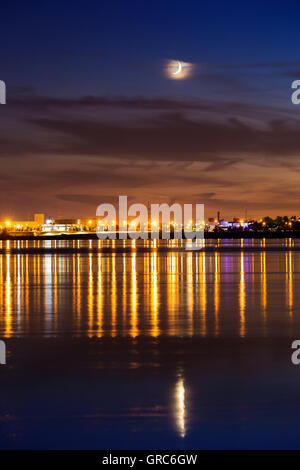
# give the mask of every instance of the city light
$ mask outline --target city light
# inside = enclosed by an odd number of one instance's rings
[[[58,234],[59,236],[63,232],[73,234],[77,232],[85,233],[97,232],[97,229],[104,219],[100,218],[94,219],[64,219],[44,218],[44,214],[34,214],[33,220],[25,221],[19,221],[8,219],[0,220],[0,232],[4,233],[9,232],[9,236],[21,236],[21,231],[23,234],[30,232],[40,236],[48,234],[53,235]],[[186,226],[189,231],[205,230],[205,234],[209,232],[228,233],[234,231],[255,232],[263,231],[265,235],[268,232],[293,231],[300,232],[300,218],[297,217],[279,216],[274,219],[267,217],[254,220],[234,218],[230,220],[225,220],[222,218],[211,218],[206,221],[196,222],[191,219],[187,221]],[[184,229],[184,223],[167,219],[162,223],[158,220],[149,220],[148,231],[150,236],[151,231],[165,230],[170,231]],[[119,226],[119,222],[115,220],[108,221],[104,230],[111,230],[115,232],[127,230],[135,231],[140,224],[138,219],[130,220],[122,219]],[[5,227],[6,231],[2,232]]]

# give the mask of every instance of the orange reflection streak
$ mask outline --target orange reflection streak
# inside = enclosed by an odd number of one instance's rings
[[[111,309],[112,321],[111,336],[114,337],[116,336],[116,254],[114,253],[112,254],[111,265],[111,280],[112,284],[111,291]]]
[[[16,284],[17,282],[17,256],[16,255],[14,256],[13,257],[14,264],[13,269],[13,283]],[[14,242],[15,244],[15,241]]]
[[[17,322],[17,326],[20,331],[21,327],[21,312],[22,292],[22,288],[21,263],[21,256],[19,253],[16,257],[17,261],[17,265],[15,269],[15,275],[16,295],[16,304]]]
[[[89,326],[88,331],[89,329],[89,335],[92,335],[93,331],[93,325],[94,321],[93,314],[93,280],[92,259],[92,253],[89,253],[89,267],[88,288],[88,322]]]
[[[143,291],[144,299],[146,299],[147,315],[148,313],[150,325],[149,328],[149,334],[151,334],[151,324],[152,320],[151,309],[151,282],[150,261],[150,257],[149,253],[146,253],[144,257],[144,273],[143,279],[144,277]],[[144,245],[145,247],[148,241],[148,240],[143,241]]]
[[[245,283],[244,262],[244,254],[245,253],[241,252],[240,267],[240,280],[239,293],[240,315],[240,335],[241,337],[245,337],[245,304],[246,306],[245,297]]]
[[[77,316],[78,330],[79,332],[81,321],[81,256],[79,252],[77,255],[77,285],[76,287],[74,286],[75,291],[77,298],[76,306],[77,310]]]
[[[48,334],[51,332],[51,323],[53,311],[53,291],[52,268],[52,256],[47,254],[44,260],[43,272],[45,275],[45,297],[44,301],[45,321],[45,328]],[[39,268],[39,262],[38,265]]]
[[[6,254],[6,266],[5,297],[5,336],[10,338],[11,334],[11,327],[12,317],[11,319],[12,311],[12,286],[10,270],[10,254]]]
[[[103,284],[102,275],[102,254],[98,252],[98,275],[97,284],[98,282],[97,289],[97,336],[100,337],[103,335],[103,287],[102,282]]]
[[[26,290],[26,286],[24,286],[24,255],[20,255],[20,304],[21,302],[20,311],[21,314],[21,305],[22,307],[22,313],[20,321],[24,324],[26,324],[26,318],[25,314],[26,314],[25,294]]]
[[[35,301],[38,307],[38,310],[41,311],[42,309],[41,304],[42,296],[40,295],[40,291],[42,282],[41,277],[41,256],[39,255],[37,256],[36,273],[36,277],[35,275],[36,280],[36,284],[38,287],[38,289],[35,289]],[[26,268],[26,272],[27,280],[26,284],[28,284],[28,291],[27,289],[28,296],[28,300],[29,298],[30,290],[29,279],[29,258],[27,254],[26,256],[25,264]],[[28,304],[28,316],[30,320],[30,308]]]
[[[25,259],[23,255],[22,258],[22,278],[25,279],[25,294],[24,292],[25,297],[24,304],[24,308],[26,316],[26,321],[27,325],[29,323],[30,315],[29,296],[29,278],[28,263],[28,259],[29,255],[25,255]]]
[[[168,292],[167,294],[168,312],[169,330],[169,334],[173,335],[176,334],[176,322],[174,316],[175,316],[176,302],[176,255],[173,253],[169,253],[167,257],[167,288]]]
[[[33,256],[33,279],[36,286],[37,284],[37,256]]]
[[[200,276],[200,307],[201,317],[200,332],[201,336],[205,337],[207,332],[206,323],[206,310],[207,306],[206,295],[206,261],[205,254],[206,253],[202,252],[199,254]]]
[[[194,285],[193,280],[194,282],[193,275],[193,254],[190,250],[187,254],[186,260],[187,282],[187,293],[186,291],[187,299],[188,322],[188,335],[193,336],[194,332],[193,316],[194,308]]]
[[[290,251],[286,253],[286,285],[287,299],[286,303],[288,308],[288,312],[291,320],[293,319],[293,265],[292,252]]]
[[[127,324],[126,320],[127,314],[127,278],[126,257],[126,253],[123,253],[123,302],[122,306],[123,318],[123,327],[125,328],[124,324],[125,325],[126,323],[126,327],[127,329]],[[125,241],[126,240],[123,240],[123,246]]]
[[[264,334],[266,334],[267,314],[267,287],[266,266],[266,252],[262,252],[260,255],[260,259],[261,269],[260,267],[261,275],[261,306],[263,315],[264,327],[265,329]]]
[[[75,312],[76,312],[76,294],[77,296],[76,288],[76,284],[77,268],[76,254],[74,251],[72,259],[73,260],[72,273],[72,311]],[[74,240],[74,244],[76,247],[76,240]]]
[[[72,309],[75,313],[76,311],[76,294],[77,296],[76,289],[76,278],[77,272],[76,259],[76,255],[74,252],[72,259],[73,259],[72,276]],[[76,247],[76,242],[74,239],[74,244]]]
[[[56,253],[54,253],[53,258],[53,264],[52,268],[53,270],[53,308],[54,322],[54,326],[55,332],[57,332],[58,326],[58,287],[59,289],[58,281],[58,277],[57,262],[58,258]]]
[[[131,314],[130,323],[131,325],[130,334],[133,338],[134,337],[138,336],[139,331],[137,325],[137,294],[138,296],[137,289],[137,283],[136,262],[136,253],[132,253],[131,260]]]
[[[158,278],[157,257],[157,253],[151,253],[151,315],[152,325],[151,336],[156,337],[159,335],[160,331],[158,321]]]
[[[180,267],[179,262],[180,260],[178,254],[175,254],[175,265],[174,270],[175,268],[174,279],[174,287],[175,307],[175,311],[178,313],[180,302],[180,286],[179,282],[180,280],[180,276],[179,271],[180,273]],[[178,322],[179,318],[178,314],[175,316],[176,326],[174,333],[177,334],[179,333],[179,326]]]
[[[220,299],[220,254],[219,252],[215,252],[215,266],[214,287],[214,299],[215,321],[215,336],[219,336],[219,321]]]

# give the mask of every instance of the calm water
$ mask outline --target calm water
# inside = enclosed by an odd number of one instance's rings
[[[297,430],[300,414],[300,369],[290,363],[291,341],[300,338],[300,295],[298,287],[300,279],[300,243],[296,240],[208,240],[204,250],[187,252],[181,242],[150,242],[46,241],[40,242],[2,242],[0,249],[0,338],[7,340],[8,364],[0,369],[1,390],[0,413],[0,444],[2,448],[286,448],[300,448]]]

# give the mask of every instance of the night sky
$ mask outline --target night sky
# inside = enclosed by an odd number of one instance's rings
[[[220,210],[223,217],[244,216],[258,218],[265,215],[299,215],[300,129],[300,107],[291,103],[291,82],[300,78],[300,4],[293,0],[240,2],[230,1],[99,1],[83,1],[6,2],[1,4],[0,53],[0,78],[7,84],[7,105],[0,105],[0,189],[0,218],[26,219],[36,212],[43,212],[48,216],[94,216],[99,203],[115,201],[119,195],[127,195],[132,202],[176,202],[205,203],[206,218]],[[168,60],[179,60],[193,64],[193,73],[185,80],[170,80],[163,71]]]

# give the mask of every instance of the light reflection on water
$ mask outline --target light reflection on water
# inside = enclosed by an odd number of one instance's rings
[[[208,240],[208,246],[217,246],[216,251],[186,251],[179,241],[145,241],[143,246],[151,249],[141,252],[139,242],[125,241],[120,242],[65,240],[37,241],[0,242],[0,337],[12,339],[12,366],[22,373],[13,373],[2,385],[2,392],[6,394],[0,409],[0,436],[4,445],[12,445],[12,436],[16,435],[20,446],[31,448],[41,434],[40,447],[51,447],[57,435],[56,445],[77,445],[85,447],[98,445],[98,438],[110,449],[124,442],[129,449],[144,432],[144,440],[138,444],[144,449],[151,436],[154,448],[180,446],[188,442],[191,448],[202,446],[223,447],[231,428],[230,446],[245,429],[243,447],[250,435],[256,446],[261,444],[261,435],[256,433],[262,426],[271,435],[285,426],[285,434],[291,428],[285,421],[287,415],[298,424],[300,415],[299,390],[295,369],[289,370],[289,337],[300,337],[299,309],[300,251],[289,251],[300,242],[281,240],[277,244],[272,240],[232,240],[235,251],[218,250],[230,247],[229,240]],[[13,419],[9,423],[12,432],[1,431],[1,427],[9,413],[18,417],[32,431],[23,435]],[[44,353],[50,343],[58,351],[53,368],[40,381],[40,374],[52,353]],[[32,391],[26,395],[24,411],[19,409],[19,397],[13,391],[23,388]],[[64,425],[69,426],[69,434],[56,423],[58,410],[64,410]],[[265,420],[265,411],[279,419],[277,428]],[[275,350],[278,338],[288,339],[281,349]],[[36,396],[34,387],[37,382],[41,384],[42,395]],[[53,384],[58,384],[59,393],[53,395]],[[53,427],[53,434],[46,432],[50,421]],[[270,439],[270,445],[277,445],[276,435]],[[66,378],[66,388],[60,386],[62,376]],[[278,413],[281,408],[286,411],[282,420]],[[81,433],[84,421],[86,436]],[[257,246],[256,252],[246,249]],[[274,246],[281,250],[266,250]]]
[[[181,373],[178,378],[175,386],[174,401],[174,406],[176,425],[177,431],[180,437],[184,438],[186,434],[187,421],[186,410],[186,391],[184,379]]]
[[[296,287],[299,276],[298,268],[300,252],[286,251],[223,252],[185,251],[157,251],[160,241],[151,251],[139,253],[134,242],[126,241],[131,250],[124,252],[76,252],[16,253],[11,251],[13,243],[28,246],[28,241],[21,242],[5,242],[7,251],[0,253],[0,294],[1,336],[6,337],[36,334],[48,336],[64,335],[96,337],[109,336],[129,336],[133,338],[142,335],[157,337],[161,335],[213,337],[228,336],[269,336],[275,333],[290,334],[299,328],[299,318],[297,312],[299,297]],[[47,247],[63,246],[76,247],[78,241],[62,241],[34,242]],[[93,246],[99,247],[100,241],[93,241]]]

